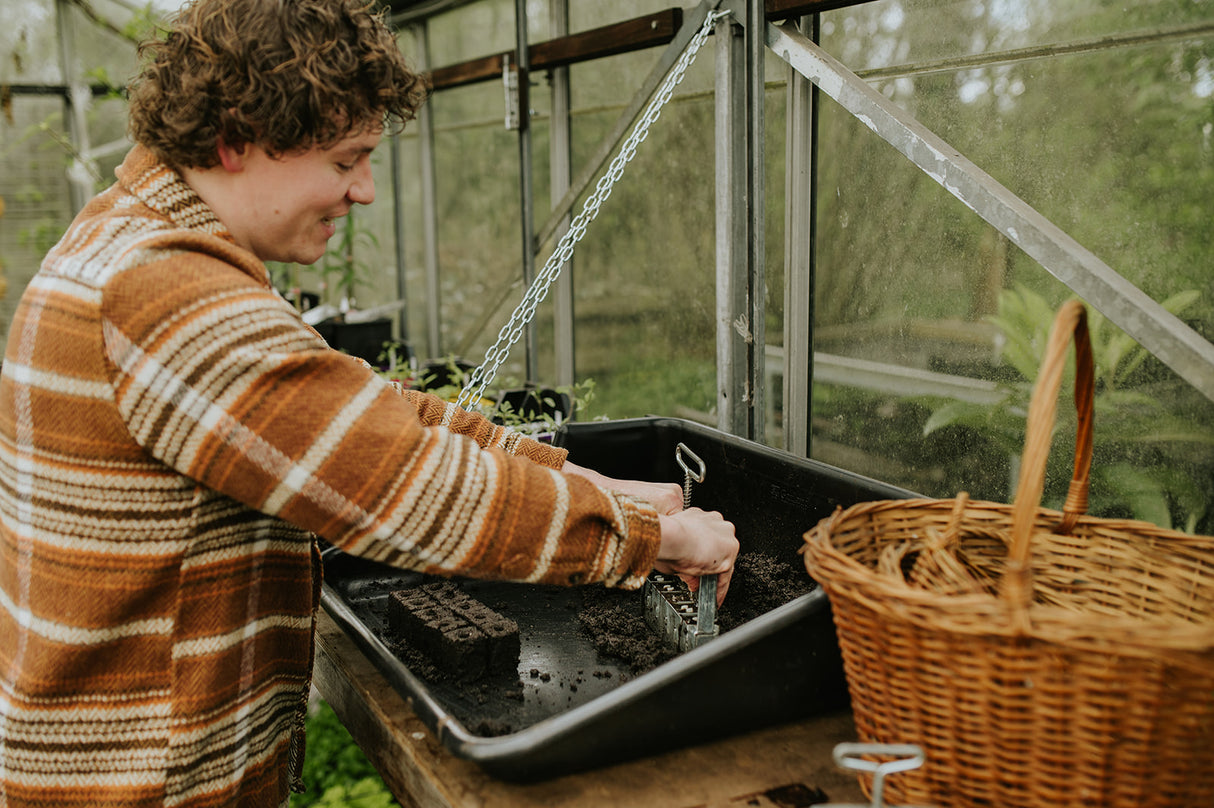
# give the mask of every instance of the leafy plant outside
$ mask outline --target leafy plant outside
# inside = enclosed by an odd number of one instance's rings
[[[498,398],[486,397],[470,406],[493,421],[534,437],[550,435],[566,420],[590,420],[591,405],[596,399],[596,381],[590,378],[575,383],[554,388],[527,387],[516,380],[506,378],[500,384],[501,390],[526,390],[526,395],[512,402],[500,394]],[[382,376],[410,388],[423,390],[449,401],[456,401],[473,371],[455,356],[448,356],[420,369],[402,361],[396,347],[389,344],[379,358],[382,366],[376,371]]]
[[[330,706],[325,701],[318,701],[307,721],[306,730],[307,743],[303,771],[304,793],[291,795],[290,808],[395,808],[399,805],[370,762],[355,743]]]
[[[1189,532],[1210,531],[1209,491],[1214,489],[1214,425],[1198,422],[1180,413],[1195,411],[1185,400],[1195,394],[1182,381],[1163,372],[1148,352],[1094,309],[1088,309],[1089,327],[1095,364],[1094,441],[1089,512],[1101,516],[1131,517]],[[1018,381],[1001,385],[1005,397],[994,407],[953,401],[936,406],[922,428],[925,436],[948,426],[966,426],[978,431],[1016,458],[1023,448],[1028,406],[1055,311],[1043,296],[1021,285],[1000,294],[998,314],[989,318],[999,329],[1004,339],[1000,357],[1021,376]],[[1055,507],[1064,499],[1073,460],[1076,415],[1072,407],[1059,406],[1046,482],[1046,504]],[[1161,304],[1178,317],[1200,299],[1200,292],[1190,290],[1173,295]],[[1074,388],[1073,361],[1063,380],[1063,392]]]
[[[368,254],[367,250],[378,249],[379,241],[375,234],[358,223],[353,210],[342,219],[335,239],[330,244],[319,267],[322,280],[322,302],[336,303],[344,310],[348,307],[352,308],[358,286],[364,283],[373,271],[372,267],[359,256]]]

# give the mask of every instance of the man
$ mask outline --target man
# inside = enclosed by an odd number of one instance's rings
[[[197,0],[183,10],[165,39],[142,48],[146,64],[131,90],[130,127],[136,146],[117,172],[118,182],[84,209],[26,290],[13,322],[0,378],[0,806],[275,806],[285,804],[300,763],[319,577],[313,535],[372,559],[427,572],[549,583],[637,587],[653,566],[688,576],[719,573],[724,594],[738,547],[732,526],[717,514],[680,509],[677,486],[610,480],[566,462],[563,451],[528,440],[428,395],[393,388],[357,361],[330,349],[270,287],[264,260],[311,262],[322,256],[337,219],[375,196],[368,159],[386,128],[404,125],[422,99],[418,78],[405,67],[390,31],[355,0]]]

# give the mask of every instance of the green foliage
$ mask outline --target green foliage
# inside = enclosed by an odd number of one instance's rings
[[[424,375],[412,367],[401,354],[399,344],[394,342],[384,343],[384,350],[379,355],[378,359],[381,366],[377,372],[386,379],[398,382],[407,387],[421,387],[424,383]]]
[[[317,808],[396,808],[399,804],[379,779],[375,777],[362,779],[349,785],[336,785],[329,787],[320,798],[309,804]]]
[[[959,422],[943,424],[928,432],[922,428],[931,413],[931,403],[866,389],[839,385],[815,384],[813,390],[813,458],[895,484],[928,497],[949,498],[964,490],[977,499],[999,501],[1006,498],[1011,454],[986,429]]]
[[[1131,516],[1163,526],[1195,531],[1209,514],[1210,492],[1214,485],[1214,427],[1191,416],[1187,385],[1160,372],[1147,351],[1097,311],[1089,309],[1089,327],[1096,373],[1093,464],[1090,511],[1096,515]],[[924,435],[948,426],[965,426],[980,431],[1010,454],[1019,455],[1023,447],[1027,409],[1055,311],[1041,295],[1021,285],[1000,294],[998,315],[988,318],[999,327],[1004,339],[1002,357],[1023,379],[1003,386],[1004,398],[992,407],[953,401],[938,405],[924,424]],[[1076,420],[1073,408],[1059,406],[1046,495],[1061,503],[1071,471]],[[1184,291],[1161,303],[1172,314],[1181,314],[1201,300],[1198,291]],[[1074,388],[1073,364],[1064,377],[1063,392]]]
[[[521,408],[516,409],[509,401],[501,400],[491,412],[494,421],[531,434],[551,433],[561,425],[564,416],[557,418],[557,413],[563,413],[563,404],[554,397],[546,394],[544,389],[533,389],[527,394],[542,411],[537,415],[530,415]],[[585,420],[596,395],[596,381],[588,378],[583,381],[553,389],[555,393],[569,396],[571,407],[568,420]]]
[[[453,355],[439,361],[444,367],[444,378],[440,384],[437,372],[416,369],[401,361],[395,345],[388,344],[379,358],[384,367],[376,371],[382,376],[411,388],[424,390],[448,401],[456,401],[471,375]],[[507,401],[486,398],[477,404],[482,413],[495,422],[530,435],[551,433],[561,425],[561,419],[556,416],[562,409],[562,402],[547,394],[547,387],[529,390],[529,395],[542,411],[533,415]],[[568,420],[585,420],[590,417],[591,405],[595,401],[597,384],[594,379],[589,378],[573,384],[552,388],[552,393],[569,396],[571,408]],[[523,389],[524,385],[516,380],[504,379],[499,386],[503,389]]]
[[[388,808],[398,805],[371,764],[354,742],[329,705],[321,701],[315,713],[308,718],[306,755],[303,770],[304,793],[292,795],[291,808]]]
[[[1096,361],[1097,381],[1107,391],[1118,389],[1132,382],[1135,375],[1150,357],[1150,353],[1128,335],[1109,322],[1100,312],[1093,309],[1089,311],[1089,329]],[[1185,290],[1169,297],[1160,304],[1173,315],[1183,314],[1200,301],[1201,293],[1196,290]]]
[[[108,70],[103,66],[99,66],[86,71],[85,75],[92,80],[94,84],[99,85],[105,88],[105,98],[112,99],[119,99],[124,98],[124,89],[121,82],[113,79],[110,75]]]
[[[382,377],[398,382],[407,387],[428,392],[446,400],[453,401],[457,399],[471,372],[464,369],[456,356],[448,356],[431,364],[429,369],[416,369],[401,361],[395,346],[386,343],[384,352],[380,354],[379,360],[386,367],[377,371]],[[435,366],[441,366],[444,378],[441,382]]]
[[[47,217],[19,230],[17,242],[23,246],[27,246],[34,252],[38,254],[45,254],[57,243],[64,233],[64,227]]]
[[[122,27],[122,35],[130,41],[137,43],[163,32],[162,14],[157,11],[153,3],[149,2],[144,6],[133,11],[132,15]]]
[[[362,257],[362,249],[379,247],[379,241],[375,234],[356,221],[355,211],[351,210],[341,221],[335,240],[331,240],[319,269],[324,280],[325,296],[337,295],[337,299],[353,299],[358,286],[364,284],[372,271],[371,267]]]
[[[716,406],[716,369],[712,359],[699,359],[688,355],[687,351],[648,355],[639,346],[636,353],[629,353],[620,364],[598,377],[601,400],[609,402],[613,418],[639,417],[648,415],[678,413],[680,406],[703,412],[713,412]]]

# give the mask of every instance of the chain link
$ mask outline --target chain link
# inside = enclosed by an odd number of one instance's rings
[[[511,348],[519,341],[526,326],[532,319],[537,307],[545,298],[551,286],[573,254],[575,245],[579,242],[622,174],[627,163],[633,159],[638,145],[646,139],[648,132],[708,37],[714,24],[731,12],[715,10],[708,13],[700,30],[695,34],[602,177],[598,181],[594,192],[588,197],[580,214],[574,219],[506,324],[499,332],[496,342],[487,351],[481,365],[475,369],[456,401],[457,406],[466,408],[469,403],[479,401],[486,387],[492,382],[501,366],[507,360]]]

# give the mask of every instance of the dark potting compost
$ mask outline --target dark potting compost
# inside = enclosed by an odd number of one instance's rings
[[[436,581],[410,589],[390,592],[388,599],[388,631],[401,645],[413,648],[448,674],[467,680],[494,674],[511,674],[517,671],[520,647],[518,626],[514,621],[499,614],[465,593],[452,581]]]
[[[848,695],[827,598],[806,574],[799,552],[803,533],[836,508],[862,501],[913,496],[909,492],[679,419],[647,418],[566,425],[556,437],[573,461],[619,478],[682,482],[674,447],[683,442],[706,462],[705,480],[693,487],[692,505],[723,512],[736,526],[741,550],[727,597],[717,615],[721,636],[696,649],[677,654],[645,623],[642,594],[589,586],[568,588],[433,577],[393,569],[326,548],[322,604],[454,755],[477,762],[494,776],[519,781],[542,779],[846,708]]]
[[[642,599],[638,594],[592,587],[583,594],[584,605],[578,613],[579,623],[601,655],[623,662],[631,675],[639,675],[676,656],[678,652],[646,622]],[[717,623],[721,633],[725,633],[810,591],[816,584],[806,573],[803,564],[793,555],[795,563],[760,552],[741,552],[738,557],[727,598],[717,611]]]

